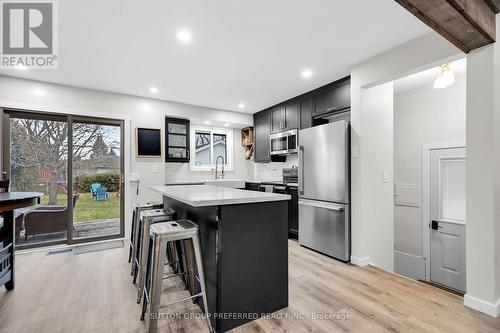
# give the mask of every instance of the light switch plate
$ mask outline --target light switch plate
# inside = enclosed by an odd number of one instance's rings
[[[388,171],[383,171],[382,174],[382,182],[384,183],[388,183],[389,181],[389,175]]]
[[[155,165],[153,165],[152,169],[152,173],[155,174],[159,174],[159,167],[156,163]]]
[[[357,145],[355,145],[351,147],[351,157],[354,158],[358,158],[359,156],[359,146]]]

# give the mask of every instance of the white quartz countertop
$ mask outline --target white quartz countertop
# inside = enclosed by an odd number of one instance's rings
[[[194,207],[225,205],[252,203],[290,200],[292,196],[281,194],[273,193],[242,190],[220,186],[206,185],[186,185],[170,186],[156,185],[149,188],[160,193],[168,197]]]

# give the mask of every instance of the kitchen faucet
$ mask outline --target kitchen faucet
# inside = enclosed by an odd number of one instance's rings
[[[225,173],[224,168],[224,159],[223,157],[219,155],[216,159],[215,174],[215,180],[219,179],[220,178],[222,179],[223,178]],[[218,168],[219,158],[222,159],[222,168],[220,177],[218,175]]]

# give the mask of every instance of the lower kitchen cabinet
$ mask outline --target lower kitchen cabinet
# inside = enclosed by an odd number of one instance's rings
[[[260,183],[246,182],[245,187],[246,190],[255,191],[259,191],[259,189]]]

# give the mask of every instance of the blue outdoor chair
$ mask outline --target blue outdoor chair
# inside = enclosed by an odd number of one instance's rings
[[[103,200],[107,200],[109,195],[107,188],[103,186],[102,186],[95,190],[94,195],[96,201]]]
[[[97,190],[98,189],[102,186],[100,183],[92,183],[90,186],[90,193],[92,197],[95,197],[95,193]]]

